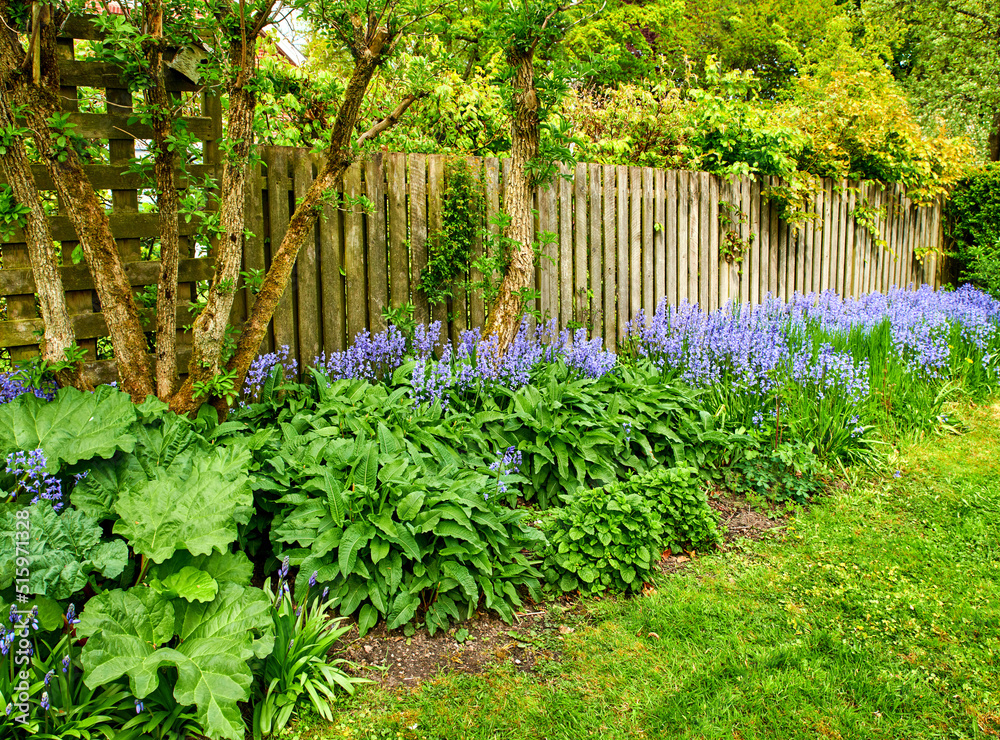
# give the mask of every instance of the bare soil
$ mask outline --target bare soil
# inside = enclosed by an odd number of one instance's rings
[[[586,616],[576,606],[576,600],[568,596],[540,605],[533,605],[516,615],[515,623],[508,625],[492,614],[479,611],[472,619],[432,636],[424,628],[407,637],[401,630],[387,631],[383,623],[360,639],[356,627],[341,640],[335,650],[352,664],[351,673],[368,678],[386,687],[414,686],[434,676],[456,672],[479,674],[491,666],[508,665],[517,671],[534,672],[560,659],[560,643]],[[710,504],[719,514],[725,533],[725,548],[740,539],[760,540],[770,530],[783,525],[784,518],[754,510],[745,501],[717,491],[709,497]],[[668,553],[662,556],[660,568],[663,573],[677,572],[690,564],[696,553]]]
[[[359,638],[356,628],[344,636],[339,647],[342,657],[354,664],[352,672],[388,687],[413,686],[433,676],[457,672],[476,674],[482,673],[487,667],[505,664],[520,672],[536,672],[543,664],[559,661],[561,640],[576,629],[566,619],[567,606],[572,607],[569,599],[561,599],[517,614],[513,624],[507,624],[492,614],[479,612],[472,619],[432,636],[423,628],[408,637],[401,630],[387,631],[383,623],[371,631],[363,638]]]

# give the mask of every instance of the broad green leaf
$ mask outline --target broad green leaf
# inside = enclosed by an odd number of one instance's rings
[[[390,543],[377,536],[372,539],[370,549],[371,560],[373,564],[377,564],[381,560],[389,553],[391,547]]]
[[[158,681],[156,674],[158,663],[153,657],[157,647],[174,637],[174,610],[169,600],[144,587],[128,591],[112,590],[102,592],[87,602],[77,629],[78,636],[88,638],[81,655],[85,670],[84,684],[93,689],[115,680],[124,675],[129,676],[132,693],[141,699],[153,691]]]
[[[340,544],[338,554],[338,562],[341,572],[345,574],[353,571],[358,549],[367,543],[375,534],[375,529],[372,525],[365,522],[355,522],[345,531]]]
[[[218,582],[207,573],[191,566],[186,566],[176,573],[172,574],[162,581],[162,586],[172,594],[187,601],[209,602],[216,597],[219,587]]]
[[[61,388],[50,403],[31,394],[23,394],[9,403],[0,404],[0,454],[4,455],[14,450],[31,450],[41,447],[45,453],[50,471],[58,470],[60,463],[72,464],[94,458],[109,458],[119,450],[131,452],[137,440],[129,430],[136,417],[136,411],[128,395],[107,386],[99,386],[94,392],[83,392],[71,387]]]
[[[214,550],[223,551],[237,538],[236,524],[248,522],[252,504],[252,495],[246,474],[231,478],[234,464],[230,453],[221,449],[216,455],[197,456],[189,479],[183,480],[167,475],[155,477],[146,486],[124,492],[114,506],[121,519],[114,524],[114,531],[127,537],[134,550],[160,564],[178,550],[185,549],[196,555],[206,555]],[[244,450],[239,457],[243,465],[247,464],[249,456]]]
[[[270,615],[271,603],[261,589],[241,586],[233,583],[220,583],[217,598],[207,603],[192,602],[187,604],[175,603],[175,610],[177,614],[176,632],[182,641],[199,637],[218,637],[263,634],[271,630],[272,624]]]
[[[29,519],[20,525],[13,512],[8,512],[0,518],[0,589],[10,586],[14,576],[15,556],[27,550],[29,576],[28,587],[29,593],[46,595],[54,599],[68,599],[86,586],[88,573],[96,571],[109,578],[120,575],[128,559],[127,545],[120,539],[101,543],[102,531],[99,523],[82,512],[71,508],[59,515],[48,502],[40,502],[28,509]],[[15,543],[21,543],[21,549],[15,548]],[[20,538],[30,532],[25,541]]]
[[[415,614],[420,602],[417,596],[404,592],[400,592],[394,600],[387,615],[387,628],[390,630],[395,629],[411,620]]]
[[[162,666],[171,665],[177,668],[177,680],[172,693],[180,706],[195,706],[198,721],[209,737],[242,740],[247,729],[237,703],[248,700],[253,677],[247,663],[239,657],[246,641],[238,637],[193,639],[181,643],[176,649],[168,648],[157,650],[147,661],[157,669]]]
[[[152,566],[149,571],[150,576],[164,580],[188,567],[202,571],[219,584],[231,583],[243,586],[249,585],[253,571],[253,567],[245,553],[238,551],[234,553],[226,552],[212,552],[211,554],[195,556],[183,549],[161,564]]]
[[[399,452],[400,448],[399,444],[395,437],[384,423],[379,422],[377,430],[381,451],[387,458],[394,456]]]
[[[379,614],[377,609],[370,604],[365,604],[361,609],[358,624],[360,637],[365,636],[370,629],[377,623]]]
[[[74,486],[70,496],[72,505],[97,520],[117,518],[114,507],[122,491],[145,485],[149,479],[135,455],[126,454],[108,461],[100,461],[91,467],[87,476]]]
[[[479,592],[474,579],[466,567],[453,561],[446,561],[443,566],[444,573],[448,578],[453,578],[458,582],[469,601],[478,601],[478,596]]]
[[[397,516],[404,521],[409,521],[414,519],[419,512],[423,504],[426,495],[424,491],[414,491],[406,496],[397,506]]]
[[[332,471],[328,468],[324,468],[324,481],[329,509],[334,524],[338,526],[342,525],[345,519],[346,513],[346,504],[343,494],[343,487],[340,481],[334,476]]]

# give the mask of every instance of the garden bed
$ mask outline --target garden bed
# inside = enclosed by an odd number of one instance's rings
[[[0,404],[0,483],[9,494],[0,514],[0,597],[7,642],[24,632],[34,654],[29,723],[13,712],[17,675],[11,658],[0,659],[0,694],[15,720],[0,719],[0,729],[17,740],[39,733],[68,735],[95,720],[126,731],[240,737],[248,715],[259,732],[278,730],[307,704],[329,717],[329,700],[354,688],[355,677],[341,656],[329,661],[335,645],[387,687],[503,664],[516,674],[556,670],[575,633],[551,614],[554,605],[608,592],[653,595],[663,574],[750,547],[769,532],[792,533],[796,522],[777,515],[808,506],[840,469],[877,466],[904,435],[955,428],[948,398],[983,399],[996,390],[1000,366],[1000,303],[970,288],[948,293],[920,289],[844,302],[828,294],[704,314],[687,305],[636,318],[629,343],[616,356],[585,336],[524,324],[511,350],[501,354],[493,340],[468,331],[456,346],[439,344],[439,326],[361,336],[347,352],[321,358],[304,377],[296,377],[277,354],[258,359],[239,406],[222,424],[210,406],[192,419],[176,417],[154,398],[140,405],[108,386],[91,393],[4,380],[9,402]],[[30,531],[28,554],[18,554],[24,528]],[[665,639],[663,625],[646,631]]]

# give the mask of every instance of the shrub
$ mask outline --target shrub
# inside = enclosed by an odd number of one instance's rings
[[[696,549],[703,549],[719,542],[715,513],[708,506],[704,492],[699,490],[695,468],[658,468],[646,473],[600,488],[579,491],[567,506],[558,509],[543,520],[542,526],[549,543],[543,567],[547,580],[565,591],[595,592],[610,589],[618,591],[636,591],[649,579],[664,548],[680,551],[685,543]]]
[[[470,618],[481,601],[509,621],[520,602],[521,587],[538,594],[538,574],[522,551],[536,547],[538,532],[524,521],[528,512],[503,507],[498,501],[505,475],[490,470],[485,461],[463,450],[474,447],[480,434],[470,418],[456,414],[445,418],[437,407],[419,412],[398,405],[402,393],[359,381],[342,380],[319,389],[321,400],[317,411],[303,411],[281,425],[281,437],[258,450],[261,467],[254,484],[260,509],[274,512],[269,538],[275,554],[301,567],[296,589],[304,589],[309,574],[316,570],[319,584],[329,586],[329,605],[345,617],[357,613],[362,635],[383,616],[391,630],[412,621],[421,607],[425,625],[432,634],[452,621]]]
[[[961,278],[972,282],[1000,299],[1000,165],[991,165],[959,182],[948,203],[949,235],[953,242],[955,253],[962,265]]]
[[[697,469],[690,467],[657,468],[642,476],[634,476],[625,484],[647,499],[651,507],[661,518],[663,525],[662,548],[680,553],[687,545],[691,550],[701,551],[706,550],[722,542],[717,526],[717,515],[710,507]]]

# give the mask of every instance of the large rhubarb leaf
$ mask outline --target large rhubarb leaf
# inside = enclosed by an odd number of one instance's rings
[[[226,448],[216,448],[210,453],[197,455],[192,463],[189,477],[185,479],[171,474],[169,470],[157,472],[146,485],[122,490],[114,508],[121,519],[114,524],[114,532],[126,536],[135,551],[161,564],[178,550],[185,549],[195,555],[207,555],[214,550],[223,551],[237,538],[237,525],[248,522],[252,509],[252,494],[246,473],[249,455],[245,450],[234,451]]]
[[[243,586],[249,585],[253,570],[253,566],[244,552],[238,551],[234,553],[226,552],[213,552],[208,555],[195,556],[181,549],[168,560],[151,568],[148,575],[161,579],[165,579],[189,566],[204,572],[220,584],[233,583]]]
[[[93,392],[82,392],[72,387],[62,388],[50,403],[31,394],[23,394],[13,401],[0,405],[0,453],[6,454],[14,450],[30,450],[42,447],[48,462],[48,469],[53,472],[59,469],[61,463],[74,464],[80,461],[95,458],[109,458],[119,450],[129,452],[135,447],[136,439],[129,429],[136,418],[136,412],[128,395],[106,386],[100,386]]]
[[[85,671],[84,681],[89,688],[96,688],[128,674],[132,692],[138,698],[143,698],[155,689],[158,681],[157,672],[160,662],[155,655],[157,648],[174,638],[174,611],[170,601],[146,588],[137,588],[129,591],[115,590],[106,591],[89,600],[83,612],[77,630],[79,636],[88,638],[81,655]]]
[[[128,560],[128,551],[125,541],[118,539],[102,542],[102,531],[98,522],[82,512],[72,509],[58,515],[48,502],[41,502],[28,508],[27,531],[11,511],[0,517],[0,589],[10,586],[14,575],[15,555],[27,555],[28,593],[46,595],[51,599],[66,600],[86,586],[89,574],[96,571],[109,578],[115,578],[120,575]],[[20,551],[15,548],[19,532],[30,532],[26,542],[22,540]]]
[[[242,738],[246,729],[237,703],[248,700],[253,677],[247,661],[255,655],[265,658],[273,646],[273,626],[269,600],[261,590],[225,583],[211,602],[191,604],[180,600],[171,601],[147,588],[102,593],[88,604],[77,631],[89,639],[82,651],[87,685],[94,688],[128,674],[133,693],[141,699],[155,689],[158,669],[172,665],[178,671],[173,697],[183,706],[194,705],[205,735],[215,738]]]

